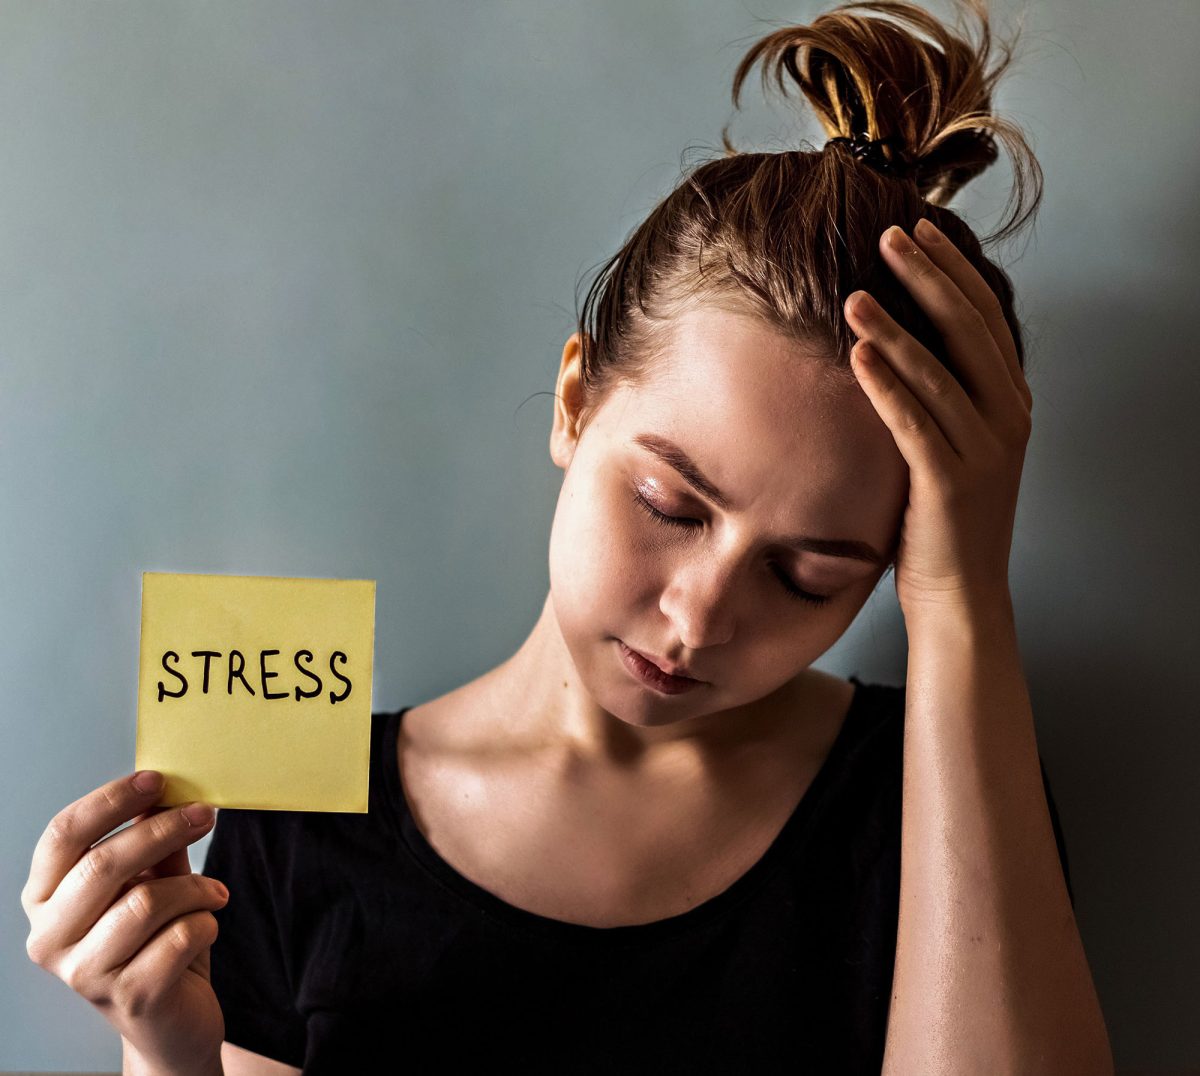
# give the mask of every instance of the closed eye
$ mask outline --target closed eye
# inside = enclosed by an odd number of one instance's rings
[[[635,504],[661,525],[686,531],[690,531],[702,525],[701,521],[682,517],[676,517],[663,513],[647,500],[635,486],[633,493],[633,499]],[[778,570],[775,574],[790,597],[814,606],[824,605],[831,600],[830,596],[816,595],[801,588],[784,572]]]

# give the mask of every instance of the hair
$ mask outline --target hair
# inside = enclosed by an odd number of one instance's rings
[[[857,337],[844,318],[843,303],[851,292],[863,288],[953,373],[942,336],[879,254],[879,235],[893,223],[909,232],[921,216],[931,219],[979,271],[998,298],[1024,368],[1025,351],[1008,275],[984,255],[980,239],[945,203],[997,158],[997,140],[1005,145],[1013,164],[1015,209],[987,242],[1009,237],[1031,219],[1041,200],[1042,172],[1020,129],[990,110],[994,84],[1013,58],[1013,43],[1002,45],[999,63],[987,70],[992,41],[985,0],[954,0],[958,8],[975,13],[982,29],[976,44],[912,2],[880,0],[841,4],[806,25],[786,26],[757,41],[743,57],[733,78],[733,105],[738,109],[741,86],[755,63],[761,60],[764,92],[771,72],[785,98],[784,72],[797,84],[829,137],[885,139],[883,172],[841,143],[776,152],[739,152],[721,130],[725,156],[699,164],[657,205],[597,274],[576,317],[581,341],[582,429],[614,383],[636,384],[669,346],[671,317],[700,302],[760,318],[780,333],[818,351],[834,375],[855,383],[849,356]]]

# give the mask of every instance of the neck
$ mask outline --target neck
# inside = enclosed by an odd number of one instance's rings
[[[744,706],[691,714],[680,708],[675,712],[686,715],[671,720],[669,706],[659,707],[657,721],[652,706],[637,714],[616,715],[600,704],[585,685],[560,629],[551,596],[548,592],[538,619],[521,648],[486,677],[490,711],[506,724],[504,732],[512,737],[566,749],[580,759],[629,767],[654,762],[695,760],[728,754],[731,748],[768,735],[785,709],[794,715],[798,681],[805,680],[804,674],[769,696]],[[596,645],[587,658],[603,666],[590,671],[614,691],[621,686],[617,642],[611,639]],[[605,655],[603,647],[611,647],[611,654]]]

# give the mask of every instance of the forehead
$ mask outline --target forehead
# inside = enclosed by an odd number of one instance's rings
[[[890,433],[861,388],[829,373],[830,358],[781,334],[757,318],[708,307],[692,309],[674,321],[662,357],[636,386],[618,385],[597,417],[606,446],[654,458],[632,442],[641,433],[666,438],[681,446],[721,491],[735,498],[740,509],[764,505],[792,520],[813,510],[825,518],[870,525],[889,519],[902,508],[907,489],[907,466]]]
[[[619,410],[622,425],[652,419],[673,424],[679,433],[702,433],[706,439],[754,440],[763,450],[786,454],[823,445],[824,453],[849,452],[861,458],[864,452],[899,455],[890,433],[859,385],[842,371],[832,371],[832,358],[814,345],[804,344],[782,334],[758,318],[709,306],[692,307],[671,321],[660,359],[651,365],[637,386],[630,386]]]

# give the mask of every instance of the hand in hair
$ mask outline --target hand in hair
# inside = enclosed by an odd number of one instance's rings
[[[944,235],[921,220],[915,243],[898,226],[887,229],[880,239],[881,255],[945,340],[955,371],[951,372],[861,290],[848,296],[844,309],[858,340],[850,354],[859,383],[889,430],[909,466],[909,492],[901,530],[895,572],[896,592],[905,614],[928,608],[961,607],[1008,597],[1008,560],[1025,450],[1031,431],[1032,395],[1018,361],[1017,349],[996,296],[977,270]]]

